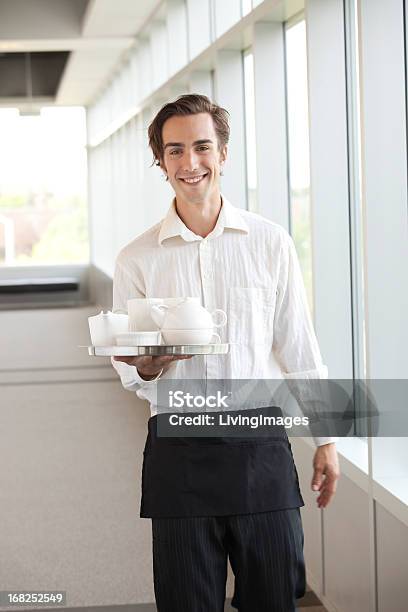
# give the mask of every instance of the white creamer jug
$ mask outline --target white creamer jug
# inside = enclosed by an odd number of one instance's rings
[[[128,314],[108,312],[101,311],[98,315],[88,317],[92,346],[115,346],[116,342],[115,335],[128,331]]]

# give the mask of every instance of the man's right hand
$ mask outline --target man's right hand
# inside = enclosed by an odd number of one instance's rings
[[[189,359],[194,355],[189,355],[183,356],[179,355],[175,356],[167,355],[162,356],[113,356],[114,360],[123,362],[136,367],[139,374],[144,380],[150,380],[156,377],[163,368],[163,373],[168,370],[168,369],[173,361]]]

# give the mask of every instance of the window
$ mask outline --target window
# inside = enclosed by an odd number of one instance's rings
[[[362,168],[360,111],[361,113],[359,59],[359,43],[357,5],[356,0],[350,0],[345,4],[346,35],[347,89],[349,158],[350,205],[351,256],[352,260],[351,268],[353,293],[353,344],[354,366],[354,378],[366,379],[366,350],[364,303],[364,242],[362,204],[362,187],[361,182]]]
[[[241,11],[242,17],[243,17],[252,11],[252,0],[241,0]]]
[[[290,201],[290,224],[291,234],[295,243],[306,288],[310,308],[313,313],[312,256],[310,186],[309,147],[308,109],[307,58],[305,20],[289,26],[285,32],[288,130]]]
[[[250,211],[258,212],[257,199],[257,176],[256,153],[255,111],[255,98],[254,75],[254,59],[252,51],[249,50],[243,53],[244,73],[244,86],[245,122],[246,154],[247,188],[247,206]]]
[[[82,263],[89,261],[86,191],[86,141],[85,110],[79,107],[65,108],[44,108],[39,115],[21,116],[17,109],[0,109],[0,131],[2,135],[0,142],[0,265],[12,266],[38,264]]]

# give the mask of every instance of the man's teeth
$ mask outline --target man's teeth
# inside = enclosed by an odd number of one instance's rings
[[[181,180],[183,180],[188,183],[196,183],[200,181],[206,175],[201,175],[201,176],[190,178],[185,178]]]

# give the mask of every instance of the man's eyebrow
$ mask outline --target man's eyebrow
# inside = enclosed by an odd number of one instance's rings
[[[177,142],[170,142],[165,144],[164,149],[168,147],[183,147],[185,143]],[[193,145],[198,145],[210,143],[212,144],[214,142],[210,139],[201,139],[193,142]]]
[[[177,147],[182,147],[183,145],[183,143],[177,142],[170,142],[165,144],[164,149],[168,148],[166,147],[170,147],[174,146]]]

